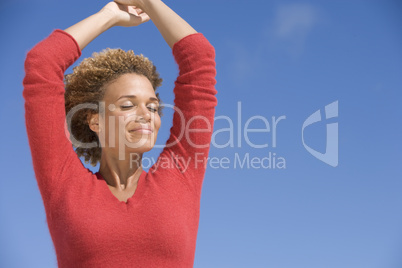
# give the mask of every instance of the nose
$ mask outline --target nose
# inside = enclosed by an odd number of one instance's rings
[[[136,120],[138,122],[150,122],[151,120],[151,114],[147,107],[144,105],[140,105],[138,111],[137,109]]]

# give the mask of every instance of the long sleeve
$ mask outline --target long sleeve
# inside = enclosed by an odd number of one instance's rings
[[[84,167],[74,151],[70,141],[68,132],[65,127],[65,114],[64,85],[63,80],[65,70],[77,60],[81,54],[79,47],[75,40],[67,33],[61,30],[55,30],[45,39],[28,52],[25,63],[25,77],[23,81],[23,96],[25,100],[25,116],[27,133],[32,156],[33,165],[38,185],[45,203],[50,200],[52,195],[60,186],[60,181],[72,174],[69,171],[76,169],[83,169]]]
[[[193,267],[199,217],[200,195],[212,133],[216,103],[214,49],[201,33],[187,36],[176,43],[172,49],[180,70],[174,88],[176,110],[173,117],[173,124],[167,144],[157,161],[166,160],[176,164],[174,168],[158,168],[155,164],[147,174],[144,170],[139,179],[135,194],[126,202],[119,201],[111,192],[105,180],[86,169],[74,151],[65,127],[64,72],[81,54],[78,46],[71,36],[60,30],[56,30],[47,38],[34,47],[28,54],[25,65],[26,72],[23,95],[25,99],[26,125],[35,173],[45,206],[48,225],[54,243],[59,267],[155,267]]]
[[[173,117],[173,125],[170,130],[170,135],[164,149],[158,159],[158,161],[165,161],[165,159],[171,159],[174,163],[176,176],[182,180],[198,193],[200,192],[206,168],[207,161],[213,129],[215,110],[217,103],[215,84],[216,84],[215,53],[214,48],[201,33],[196,33],[185,37],[176,43],[173,47],[172,52],[179,67],[179,75],[176,80],[174,89],[175,99],[174,98],[175,109]]]

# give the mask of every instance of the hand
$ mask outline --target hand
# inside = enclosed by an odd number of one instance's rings
[[[135,6],[129,6],[115,2],[110,2],[104,6],[100,12],[112,17],[111,18],[113,22],[113,26],[122,26],[126,27],[137,26],[141,24],[150,20],[149,16],[145,12],[139,8]]]
[[[135,6],[141,8],[143,8],[143,5],[149,0],[115,0],[115,2],[116,2],[123,5],[131,6]]]

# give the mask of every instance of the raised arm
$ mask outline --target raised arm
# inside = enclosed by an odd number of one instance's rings
[[[203,35],[197,32],[185,21],[160,0],[114,0],[120,3],[138,6],[147,13],[171,48],[175,59],[179,66],[179,75],[175,82],[174,95],[175,111],[173,117],[173,124],[165,147],[159,157],[157,162],[149,171],[153,173],[160,171],[163,177],[171,177],[179,179],[186,184],[199,195],[206,167],[213,127],[215,110],[217,103],[215,84],[216,71],[215,66],[215,49]],[[173,164],[165,165],[172,168],[163,168],[165,160]],[[165,175],[169,172],[173,172],[172,176]]]
[[[163,37],[169,46],[172,48],[174,44],[183,38],[189,35],[197,32],[184,20],[171,9],[160,0],[116,0],[114,1],[126,5],[136,6],[142,9],[151,19],[160,32]]]
[[[25,120],[35,173],[41,193],[45,203],[59,190],[62,181],[67,180],[73,176],[72,172],[82,172],[86,171],[73,149],[72,145],[65,131],[65,122],[66,116],[65,112],[64,85],[64,71],[75,62],[81,54],[81,50],[91,41],[102,32],[115,25],[126,26],[134,26],[149,20],[148,16],[139,10],[122,6],[110,1],[102,10],[65,30],[56,30],[29,51],[25,61],[25,71],[23,96],[25,100]]]

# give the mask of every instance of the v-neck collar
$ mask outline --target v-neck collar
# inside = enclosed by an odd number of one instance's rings
[[[95,173],[96,176],[98,180],[102,185],[103,192],[106,198],[106,195],[110,202],[118,202],[119,204],[126,205],[135,204],[139,202],[143,193],[144,189],[144,182],[147,172],[143,170],[142,171],[138,180],[136,189],[133,195],[126,200],[128,201],[121,201],[113,194],[108,185],[106,181],[103,177],[99,172],[99,171]]]

